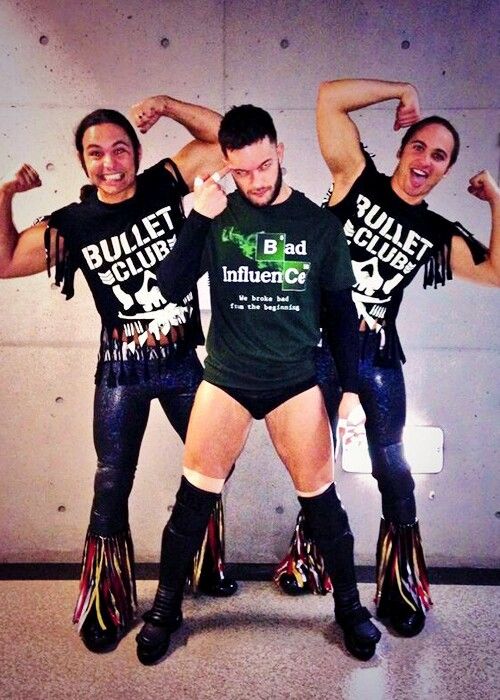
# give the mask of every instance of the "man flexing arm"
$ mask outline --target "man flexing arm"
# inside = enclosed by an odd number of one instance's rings
[[[421,115],[417,90],[410,83],[363,79],[348,79],[322,82],[318,91],[317,110],[317,131],[321,152],[330,171],[335,184],[329,203],[332,207],[341,201],[364,169],[365,160],[361,146],[358,128],[350,116],[350,112],[372,105],[394,99],[398,100],[394,124],[394,130],[417,125]],[[469,249],[462,237],[454,236],[452,240],[451,257],[451,266],[454,273],[463,278],[481,284],[499,286],[500,282],[500,232],[500,189],[488,171],[484,170],[470,178],[468,192],[490,204],[492,223],[488,254],[485,261],[476,265]],[[392,187],[396,194],[411,204],[417,204],[434,188],[449,171],[454,162],[453,158],[435,173],[426,173],[427,164],[440,157],[439,150],[432,149],[430,144],[419,139],[418,127],[398,152],[399,163],[391,179]],[[405,188],[404,177],[408,177],[403,156],[407,148],[422,160],[426,181],[419,191],[409,191]]]
[[[132,107],[132,113],[135,123],[144,134],[163,116],[173,119],[186,128],[194,138],[184,146],[172,157],[189,189],[193,189],[194,178],[196,174],[212,172],[222,166],[222,157],[217,141],[217,135],[221,117],[217,112],[205,107],[184,102],[168,96],[148,97]],[[44,243],[46,225],[43,221],[18,233],[13,221],[12,210],[12,202],[15,195],[42,185],[40,177],[33,167],[25,164],[19,170],[13,179],[0,184],[0,278],[10,278],[26,276],[42,272],[46,267],[46,255]],[[52,265],[55,261],[53,240],[50,246]],[[175,175],[172,166],[167,163],[166,167]],[[84,154],[81,153],[81,161],[85,170]],[[55,233],[52,229],[50,237],[55,238]]]
[[[158,263],[171,247],[171,233],[181,228],[183,217],[181,197],[192,187],[194,174],[203,166],[209,169],[221,163],[219,147],[215,143],[220,116],[211,110],[163,97],[164,113],[188,129],[194,138],[170,160],[165,159],[138,175],[141,147],[134,127],[120,112],[100,108],[85,116],[75,130],[75,147],[90,184],[81,202],[68,205],[52,213],[47,221],[18,233],[13,221],[12,202],[14,196],[42,183],[32,166],[24,165],[13,179],[0,186],[0,277],[17,277],[41,272],[46,266],[46,247],[50,252],[49,264],[57,263],[55,279],[68,299],[72,297],[74,273],[80,267],[91,290],[102,323],[96,373],[94,407],[94,439],[97,455],[96,478],[79,593],[73,619],[88,650],[99,652],[113,649],[130,626],[135,605],[135,582],[132,557],[132,541],[128,523],[128,502],[152,399],[157,398],[176,433],[184,442],[189,414],[202,370],[195,348],[203,340],[196,295],[183,299],[182,312],[173,317],[158,288],[148,289]],[[236,591],[236,583],[224,575],[224,551],[221,539],[222,505],[219,498],[210,517],[214,527],[208,543],[197,558],[192,577],[193,586],[212,595],[230,595]],[[155,241],[148,247],[149,238],[140,239],[139,228],[165,210],[171,212],[164,229],[157,223]],[[111,245],[120,259],[106,275],[96,269],[104,262],[98,251]],[[148,256],[147,272],[131,261],[137,245],[143,245],[140,255]],[[130,263],[125,276],[118,281],[114,272]],[[151,292],[154,303],[145,298]],[[171,391],[174,380],[178,391]]]
[[[185,145],[172,159],[179,169],[190,191],[192,191],[196,175],[211,173],[222,167],[222,155],[217,140],[217,136],[220,123],[221,115],[210,109],[178,100],[166,95],[159,95],[146,98],[134,105],[131,109],[133,121],[141,133],[147,133],[163,116],[172,119],[188,129],[194,139]],[[167,164],[168,169],[172,167]]]
[[[341,80],[323,82],[319,87],[317,103],[317,132],[321,152],[335,182],[335,187],[329,203],[333,205],[342,200],[346,193],[365,167],[365,161],[360,142],[360,136],[357,126],[350,116],[350,112],[391,99],[399,99],[394,125],[395,130],[407,127],[421,119],[418,93],[410,83],[399,83],[374,80]]]
[[[405,288],[414,278],[420,266],[425,266],[425,286],[444,284],[450,273],[486,285],[499,285],[498,220],[499,190],[490,174],[484,171],[471,178],[469,192],[489,202],[492,214],[492,227],[489,248],[485,249],[458,225],[429,210],[424,199],[448,173],[458,157],[460,138],[452,124],[442,117],[432,116],[421,120],[418,93],[410,83],[346,78],[320,84],[317,105],[317,129],[320,149],[334,181],[328,207],[339,218],[344,227],[356,280],[352,292],[360,320],[361,358],[359,395],[367,417],[366,428],[373,475],[381,492],[383,517],[377,549],[377,599],[379,616],[388,617],[393,627],[403,636],[414,636],[422,630],[430,603],[429,586],[416,515],[413,478],[404,454],[402,439],[406,410],[402,364],[404,356],[396,327],[396,321]],[[389,100],[398,100],[393,129],[406,128],[397,156],[398,162],[391,176],[379,172],[374,161],[362,147],[358,130],[350,112]],[[299,547],[292,541],[289,554],[277,571],[276,578],[284,590],[295,594],[297,586],[289,586],[279,578],[281,572],[300,569]],[[334,372],[326,370],[320,378],[326,391],[335,397],[338,387]],[[329,412],[332,423],[336,421],[335,399],[331,399]],[[295,539],[299,543],[302,536],[299,517]],[[419,593],[401,595],[402,589]]]
[[[16,173],[13,179],[6,181],[0,185],[0,277],[4,278],[25,276],[38,273],[44,270],[46,265],[45,251],[43,245],[43,237],[46,226],[43,222],[29,228],[20,235],[13,224],[12,205],[14,197],[19,194],[41,186],[41,181],[36,169],[25,163]]]

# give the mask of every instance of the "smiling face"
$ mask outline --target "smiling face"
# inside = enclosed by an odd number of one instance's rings
[[[241,194],[255,206],[260,207],[281,203],[288,195],[288,188],[283,184],[281,169],[281,162],[283,155],[283,144],[274,144],[267,137],[240,149],[228,150],[226,156],[226,162],[230,169],[235,182]]]
[[[399,162],[391,179],[391,184],[395,193],[409,204],[418,204],[442,179],[448,172],[450,165],[450,159],[454,144],[453,136],[447,128],[440,124],[433,123],[425,126],[418,130],[398,154]]]
[[[98,188],[98,198],[105,203],[117,203],[128,199],[134,195],[136,187],[136,172],[134,148],[127,134],[120,126],[110,123],[104,123],[89,127],[85,132],[82,140],[83,152],[81,157],[82,163],[91,183]]]

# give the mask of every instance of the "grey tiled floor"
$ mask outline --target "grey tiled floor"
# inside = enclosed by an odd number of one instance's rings
[[[423,633],[414,639],[400,639],[379,624],[384,633],[375,658],[363,664],[345,653],[338,628],[332,625],[332,599],[309,595],[299,598],[287,598],[269,583],[241,582],[239,594],[232,599],[187,598],[184,605],[185,625],[173,636],[168,658],[154,667],[142,667],[135,657],[135,628],[112,653],[96,657],[84,648],[70,622],[76,590],[76,581],[0,581],[0,697],[5,700],[79,699],[120,700],[136,699],[195,700],[215,699],[226,700],[313,700],[496,700],[500,699],[498,621],[500,606],[500,590],[494,587],[441,585],[432,589],[435,604]],[[140,612],[147,608],[155,591],[154,581],[138,581]],[[373,611],[371,583],[360,585],[363,602]]]

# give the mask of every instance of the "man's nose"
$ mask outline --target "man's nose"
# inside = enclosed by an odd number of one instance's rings
[[[422,163],[427,166],[431,164],[431,156],[430,152],[426,150],[426,151],[421,154],[422,156]]]
[[[264,180],[263,179],[263,175],[264,174],[257,170],[251,172],[251,185],[255,188],[256,188],[260,187]]]
[[[112,153],[108,153],[103,155],[103,165],[108,168],[113,168],[114,164],[114,157]]]

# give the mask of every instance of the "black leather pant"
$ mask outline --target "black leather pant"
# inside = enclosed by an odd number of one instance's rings
[[[134,368],[138,381],[133,384],[108,387],[107,376],[110,370],[117,375],[120,369],[118,362],[104,363],[102,377],[95,390],[94,411],[94,442],[98,460],[90,520],[90,532],[95,535],[110,536],[123,531],[128,527],[128,500],[132,487],[141,444],[148,420],[151,400],[158,399],[169,421],[182,440],[185,440],[189,418],[196,391],[202,378],[202,366],[194,349],[181,357],[170,358],[167,364],[161,365],[155,360],[148,362],[147,372],[141,363],[137,362]],[[168,461],[168,454],[164,446],[159,446]]]
[[[382,367],[375,365],[375,360],[379,338],[375,332],[365,331],[359,333],[360,351],[360,379],[359,396],[367,417],[366,424],[367,437],[372,464],[372,474],[377,481],[382,497],[382,511],[385,519],[398,524],[414,524],[416,517],[416,508],[414,494],[414,483],[409,466],[404,456],[402,444],[402,436],[406,415],[406,400],[404,379],[401,364],[395,367]],[[338,406],[341,398],[338,377],[333,360],[327,349],[316,349],[316,367],[318,382],[322,389],[334,436],[336,426]]]

